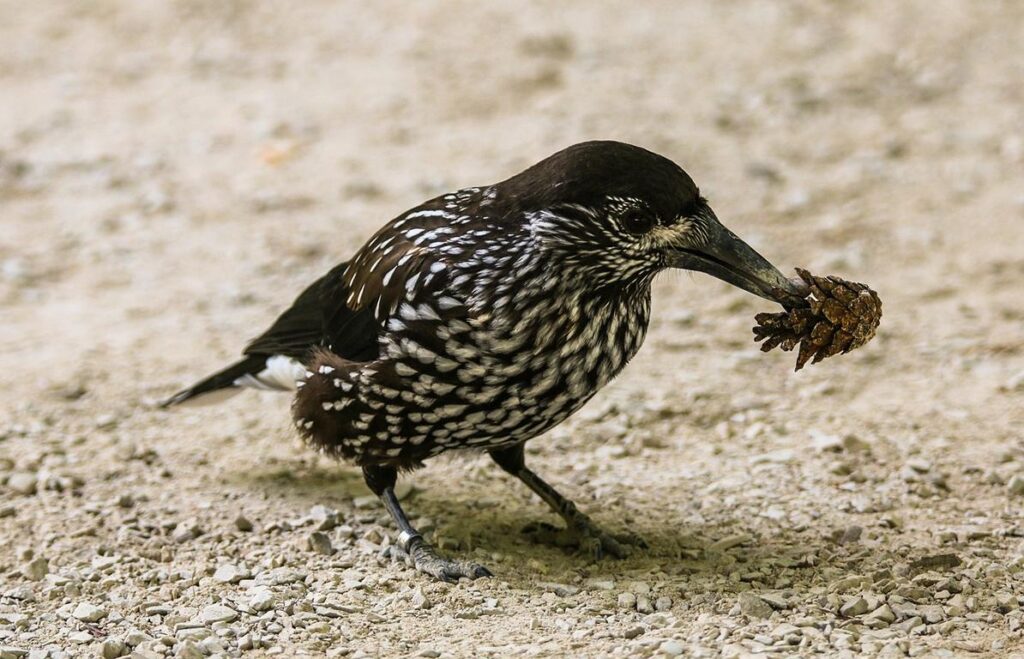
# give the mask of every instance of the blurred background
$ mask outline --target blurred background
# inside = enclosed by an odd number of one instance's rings
[[[319,460],[293,445],[285,397],[245,393],[222,407],[165,414],[150,403],[232,359],[307,283],[352,252],[385,221],[443,191],[501,180],[564,146],[592,138],[632,142],[674,159],[692,175],[723,221],[786,272],[797,265],[871,284],[882,296],[886,311],[878,338],[859,352],[792,374],[793,355],[758,353],[749,329],[763,303],[701,275],[668,275],[657,282],[653,328],[637,361],[573,422],[534,443],[536,468],[614,526],[628,518],[653,546],[646,558],[605,568],[619,576],[656,573],[686,634],[700,612],[728,617],[729,608],[678,594],[703,577],[707,593],[731,593],[736,583],[717,581],[718,567],[672,572],[682,549],[740,532],[774,553],[823,550],[840,574],[865,568],[821,539],[853,523],[867,529],[875,565],[896,565],[910,548],[933,547],[936,533],[973,520],[1018,519],[1009,484],[1023,470],[1020,429],[1024,419],[1024,7],[1019,2],[919,1],[888,3],[732,0],[643,3],[299,2],[171,0],[0,3],[0,483],[0,530],[15,541],[0,552],[7,569],[25,563],[25,548],[46,554],[54,572],[88,562],[101,547],[145,562],[169,540],[162,530],[195,518],[208,533],[173,554],[183,569],[211,568],[230,554],[257,565],[285,546],[285,563],[309,564],[302,533],[234,538],[231,521],[242,508],[262,526],[324,502],[350,515],[357,534],[387,527],[353,505],[364,493],[353,470]],[[583,579],[573,558],[520,541],[510,549],[500,541],[543,510],[483,462],[441,464],[417,475],[414,508],[433,517],[461,551],[509,552],[492,566],[524,594],[545,569],[549,581]],[[456,654],[473,637],[505,648],[539,611],[525,595],[508,604],[499,624],[447,620],[453,635],[413,618],[378,634],[374,651],[393,652],[436,636]],[[199,588],[173,595],[155,587],[126,585],[115,605],[132,624],[157,629],[141,604],[156,597],[190,610],[231,593]],[[34,642],[68,643],[73,628],[40,621]],[[1005,541],[984,547],[978,561],[1010,562],[1020,547]],[[572,626],[547,629],[546,653],[563,648]],[[1000,617],[979,647],[1011,642]],[[318,635],[299,633],[282,647],[315,649]],[[348,545],[358,569],[379,570],[368,554]],[[817,572],[795,587],[808,607]],[[1019,592],[1019,582],[994,583],[980,592]],[[70,541],[62,529],[84,525],[94,530]],[[595,653],[624,642],[618,641],[585,641]],[[135,508],[109,507],[121,494],[134,498]],[[58,597],[33,604],[40,612],[65,602]],[[879,522],[882,512],[902,520],[899,527]],[[871,449],[851,454],[850,436]],[[154,519],[157,531],[124,520]]]

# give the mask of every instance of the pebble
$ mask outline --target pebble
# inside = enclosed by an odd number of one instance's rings
[[[125,641],[128,646],[135,647],[153,640],[153,637],[137,629],[132,629],[126,636]]]
[[[617,602],[618,607],[622,609],[635,610],[637,603],[637,596],[629,592],[625,592],[618,595]]]
[[[338,511],[322,505],[314,505],[310,511],[310,517],[316,527],[316,531],[328,531],[338,526],[340,519]]]
[[[934,570],[938,571],[947,570],[960,566],[963,562],[957,554],[950,553],[926,556],[911,562],[910,567],[912,571],[921,571]]]
[[[946,617],[945,611],[943,609],[940,605],[923,605],[918,607],[919,613],[925,621],[930,624],[935,624],[943,621]]]
[[[234,584],[244,579],[250,578],[251,574],[248,570],[232,564],[223,564],[218,567],[214,573],[213,577],[215,581],[222,583],[229,583]]]
[[[580,588],[576,586],[565,584],[549,582],[538,582],[538,587],[544,590],[555,594],[560,597],[569,597],[577,594],[580,592]]]
[[[179,659],[205,659],[205,654],[198,644],[190,640],[186,640],[180,643],[179,643],[174,655]]]
[[[782,610],[790,608],[790,604],[782,595],[775,593],[765,593],[760,595],[760,598],[775,610]]]
[[[379,499],[374,495],[364,495],[353,498],[352,502],[355,508],[360,509],[366,509],[375,507],[380,503]]]
[[[745,615],[752,618],[767,618],[771,616],[772,612],[772,607],[755,593],[745,591],[738,595],[737,602],[741,612]]]
[[[92,642],[95,638],[89,632],[81,631],[75,632],[68,635],[68,640],[73,643],[81,645]]]
[[[1010,479],[1007,485],[1007,488],[1010,494],[1017,496],[1024,495],[1024,474],[1015,474]]]
[[[28,655],[30,651],[14,646],[2,645],[0,648],[0,659],[19,659]]]
[[[32,495],[36,493],[38,484],[38,478],[35,473],[23,472],[14,472],[8,478],[7,483],[7,487],[18,494],[27,495]]]
[[[645,631],[644,627],[640,626],[635,626],[628,629],[623,633],[623,637],[627,639],[632,639],[641,636]]]
[[[426,610],[432,608],[432,602],[427,597],[421,588],[417,588],[413,590],[410,600],[410,604],[414,609],[421,610]]]
[[[254,589],[249,602],[249,607],[255,611],[262,612],[272,609],[276,604],[276,597],[273,592],[269,588],[260,586]]]
[[[34,581],[40,581],[49,573],[49,567],[47,559],[43,557],[36,557],[27,563],[21,570],[24,576],[28,579]]]
[[[896,621],[896,616],[888,604],[884,604],[865,616],[865,621],[876,621],[885,625],[888,625]]]
[[[863,596],[857,595],[847,600],[840,608],[840,614],[844,617],[854,617],[862,615],[869,610],[869,605]]]
[[[202,535],[202,530],[196,521],[192,520],[188,520],[180,523],[176,526],[172,536],[172,540],[177,543],[183,543],[194,539]]]
[[[72,612],[72,616],[80,621],[92,623],[97,622],[107,616],[107,610],[87,602],[80,602]]]
[[[101,651],[102,659],[115,659],[124,655],[127,654],[127,647],[124,641],[117,638],[109,637],[102,642]]]
[[[215,604],[205,607],[200,615],[200,619],[206,624],[212,624],[218,622],[231,622],[238,618],[238,613],[229,607],[221,604]]]
[[[685,651],[685,646],[680,641],[674,640],[666,640],[659,645],[659,651],[668,656],[681,656]]]
[[[749,534],[735,534],[721,539],[708,546],[708,550],[712,552],[723,552],[735,547],[751,542],[752,538]]]
[[[310,549],[316,553],[328,556],[332,555],[335,551],[331,541],[325,532],[315,531],[308,536],[308,545]]]
[[[245,532],[251,532],[254,527],[252,522],[246,517],[242,514],[240,514],[235,518],[234,523],[235,527],[240,531]]]
[[[842,545],[855,543],[859,541],[863,533],[863,529],[861,526],[853,525],[844,529],[840,529],[833,533],[833,540],[838,544]]]

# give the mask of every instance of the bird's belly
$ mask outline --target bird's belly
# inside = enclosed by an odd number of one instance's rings
[[[612,348],[603,340],[583,338],[542,347],[526,346],[507,352],[466,350],[453,368],[443,371],[398,357],[386,364],[376,363],[358,389],[358,398],[345,407],[344,414],[353,419],[354,438],[343,441],[357,461],[417,461],[455,448],[491,448],[520,443],[549,430],[576,411],[621,370],[638,349],[644,336],[640,329]],[[381,386],[381,372],[391,370],[401,378],[402,387]]]

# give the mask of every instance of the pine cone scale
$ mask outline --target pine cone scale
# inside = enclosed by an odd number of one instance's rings
[[[819,277],[797,267],[800,279],[797,283],[807,290],[803,306],[791,308],[779,313],[760,313],[755,316],[756,325],[753,329],[755,341],[764,341],[760,350],[767,352],[777,347],[789,351],[800,345],[795,370],[800,370],[809,361],[817,363],[826,358],[849,352],[867,343],[876,333],[882,315],[881,302],[877,293],[864,284],[845,280],[835,276]]]

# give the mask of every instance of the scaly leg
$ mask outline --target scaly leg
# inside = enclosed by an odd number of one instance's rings
[[[525,465],[523,444],[519,444],[512,447],[489,451],[491,456],[500,467],[520,480],[543,500],[566,521],[567,529],[558,529],[547,524],[534,525],[543,538],[560,546],[575,546],[598,559],[607,554],[617,558],[624,558],[630,554],[633,546],[645,547],[643,540],[633,535],[612,535],[602,530],[570,500],[566,498]]]
[[[371,491],[379,497],[399,529],[398,543],[396,548],[410,561],[417,570],[445,582],[457,582],[462,576],[471,579],[493,576],[488,569],[475,563],[455,561],[443,557],[428,543],[422,537],[410,523],[394,492],[394,487],[397,477],[397,469],[386,466],[364,466],[363,471],[364,479]]]

